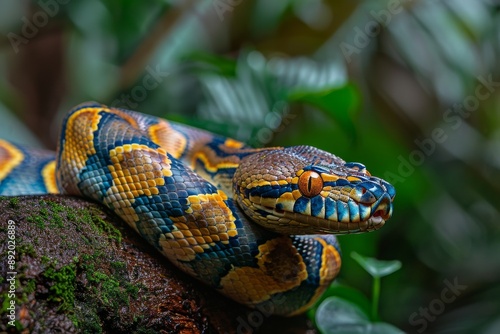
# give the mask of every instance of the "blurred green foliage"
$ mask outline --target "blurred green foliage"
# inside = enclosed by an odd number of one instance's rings
[[[31,145],[55,148],[58,124],[65,111],[86,99],[128,108],[192,124],[260,146],[309,144],[334,153],[346,160],[363,162],[373,174],[392,181],[397,191],[394,216],[383,229],[374,233],[339,237],[345,255],[353,251],[381,259],[399,259],[404,268],[383,280],[379,312],[382,319],[408,332],[454,332],[495,333],[500,329],[500,261],[494,256],[500,252],[499,200],[500,196],[500,10],[493,0],[395,1],[265,0],[133,1],[101,0],[58,0],[24,1],[4,0],[0,14],[0,30],[3,37],[0,47],[0,137]],[[368,297],[372,280],[351,258],[346,255],[338,283],[361,290]],[[467,288],[450,303],[438,303],[447,283],[455,280]]]

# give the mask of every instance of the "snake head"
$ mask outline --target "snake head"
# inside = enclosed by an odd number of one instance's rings
[[[395,188],[387,182],[370,174],[361,163],[348,163],[334,155],[310,146],[296,146],[287,148],[264,149],[243,159],[234,176],[234,197],[243,211],[255,221],[266,228],[280,233],[297,234],[332,233],[338,234],[371,231],[380,228],[392,216]]]

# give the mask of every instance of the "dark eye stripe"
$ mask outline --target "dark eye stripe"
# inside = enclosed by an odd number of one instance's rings
[[[259,186],[249,189],[245,189],[245,196],[247,197],[258,196],[265,198],[278,198],[283,194],[287,192],[291,192],[293,189],[292,190],[292,185],[288,184],[287,185],[277,186],[279,187],[267,185],[265,186]]]

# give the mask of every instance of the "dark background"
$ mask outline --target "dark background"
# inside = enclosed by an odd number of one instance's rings
[[[500,66],[500,7],[492,0],[404,1],[240,0],[176,1],[61,0],[29,1],[4,0],[0,5],[0,137],[33,146],[55,149],[60,120],[69,108],[90,99],[187,123],[242,140],[256,146],[309,144],[336,154],[346,160],[363,162],[373,174],[392,182],[397,190],[394,215],[383,229],[374,233],[341,237],[344,265],[338,281],[371,296],[371,277],[349,257],[353,249],[364,255],[403,262],[402,270],[382,279],[380,318],[408,332],[426,332],[454,333],[458,332],[495,333],[500,332]],[[461,285],[454,293],[442,294],[450,284]],[[420,312],[430,307],[428,319]]]

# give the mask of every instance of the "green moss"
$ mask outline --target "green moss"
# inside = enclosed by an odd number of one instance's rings
[[[65,211],[70,210],[59,204],[55,202],[50,201],[40,200],[39,203],[40,208],[37,212],[27,217],[27,221],[30,222],[35,223],[38,228],[43,229],[47,227],[52,228],[64,228],[64,215]]]
[[[34,248],[33,244],[29,243],[22,243],[18,248],[18,254],[21,255],[26,255],[31,257],[35,257],[36,256],[36,252]]]
[[[3,301],[2,306],[1,304],[0,314],[2,317],[3,318],[7,312],[7,309],[10,305],[10,298],[8,297],[8,293],[7,291],[1,294],[0,293],[0,297]]]
[[[114,261],[110,263],[111,267],[115,270],[122,270],[126,269],[126,263],[119,261]]]
[[[99,210],[94,208],[84,209],[75,209],[66,207],[53,201],[39,200],[39,210],[27,217],[27,221],[35,224],[39,229],[52,228],[64,228],[65,224],[65,220],[74,224],[79,231],[79,226],[87,224],[95,231],[105,235],[111,239],[121,242],[121,232],[113,226],[102,219],[99,215]]]
[[[24,291],[24,290],[20,284],[19,277],[15,276],[15,283],[16,291],[14,299],[16,305],[21,305],[27,302],[27,295]],[[3,300],[0,311],[0,317],[3,318],[8,313],[8,309],[6,308],[10,306],[10,302],[12,299],[10,295],[9,297],[10,292],[8,288],[0,294],[0,300]]]
[[[73,223],[78,231],[81,231],[80,226],[87,224],[95,231],[105,235],[109,238],[118,241],[116,242],[121,242],[121,232],[111,224],[102,219],[100,216],[99,210],[93,208],[83,209],[76,209],[68,208],[54,202],[47,202],[43,201],[43,205],[50,207],[52,211],[52,215],[49,216],[49,227],[64,227],[64,216],[67,221]],[[41,217],[44,217],[45,211],[42,210]],[[85,241],[90,244],[90,239]]]
[[[73,324],[78,328],[80,333],[89,334],[94,334],[94,333],[98,334],[102,333],[102,329],[100,319],[96,312],[86,312],[84,313],[80,311],[73,315],[68,316],[72,320]],[[83,304],[84,305],[79,305],[78,310],[86,309],[90,309],[89,305]]]
[[[122,236],[119,230],[101,218],[102,213],[96,208],[73,209],[49,200],[40,200],[37,207],[27,216],[26,220],[41,229],[61,229],[67,224],[71,224],[71,228],[81,232],[80,236],[84,242],[92,246],[95,251],[92,255],[85,254],[73,258],[71,263],[59,267],[56,261],[45,255],[40,257],[39,261],[44,265],[45,270],[42,274],[48,288],[47,301],[55,304],[59,311],[64,312],[68,315],[80,332],[85,333],[102,333],[100,316],[101,312],[112,315],[119,319],[121,306],[129,305],[131,298],[137,299],[141,286],[132,285],[128,277],[126,262],[116,261],[107,264],[104,259],[110,255],[103,251],[101,245],[95,237],[96,234],[107,236],[110,241],[121,242]],[[19,298],[27,299],[30,295],[36,291],[36,281],[32,279],[23,281],[24,286],[19,294]],[[21,245],[18,253],[36,257],[38,240],[34,240],[32,244]],[[76,241],[69,238],[64,238],[62,234],[60,239],[62,246],[74,249],[81,247],[81,241]],[[77,280],[77,273],[82,272],[87,283]],[[97,233],[88,233],[87,226]],[[51,234],[58,236],[58,232],[51,230]],[[0,280],[5,279],[0,276]]]
[[[92,286],[92,293],[101,300],[104,306],[109,306],[113,308],[116,308],[122,305],[129,305],[129,297],[136,298],[138,291],[139,290],[129,283],[121,283],[119,278],[112,275],[108,275],[100,271],[89,272],[88,273],[88,279]]]
[[[24,288],[24,292],[27,294],[31,294],[31,293],[35,292],[36,288],[36,283],[34,279],[29,279],[26,284]]]
[[[94,210],[86,211],[83,217],[84,221],[88,223],[97,231],[107,236],[111,239],[115,240],[120,243],[122,237],[120,231],[114,227],[114,226],[100,218]]]
[[[57,261],[53,261],[48,257],[44,255],[40,259],[42,263],[47,266],[47,267],[42,275],[49,283],[49,295],[46,299],[50,302],[54,302],[60,304],[58,311],[59,310],[72,312],[73,310],[75,299],[76,273],[76,263],[78,259],[77,257],[73,258],[73,262],[56,269]]]
[[[71,211],[67,212],[66,214],[68,221],[72,222],[76,221],[77,218],[75,213]]]
[[[154,330],[145,328],[138,328],[136,332],[135,330],[135,333],[140,334],[153,334],[158,333]]]
[[[50,227],[58,227],[60,228],[64,227],[64,222],[63,215],[66,211],[71,210],[55,202],[50,201],[46,202],[46,204],[48,208],[49,207],[52,212],[52,216],[50,222]]]
[[[48,213],[47,209],[42,207],[35,213],[27,217],[27,221],[31,223],[35,223],[37,227],[41,229],[45,229],[47,220],[48,220]],[[39,203],[41,207],[42,206],[44,205],[45,201],[40,201]]]
[[[51,260],[48,256],[42,255],[40,259],[42,264],[46,265],[50,263],[51,261]]]
[[[42,276],[53,283],[48,290],[51,292],[47,299],[48,301],[52,301],[60,304],[59,310],[70,311],[74,308],[76,277],[76,264],[71,263],[58,269],[56,269],[52,266],[46,269]]]
[[[45,203],[47,203],[48,207],[50,207],[53,212],[58,213],[62,213],[68,211],[68,209],[64,206],[58,203],[51,201],[49,201]]]
[[[47,208],[41,208],[38,213],[39,215],[45,218],[48,218],[49,216],[49,212]]]
[[[131,298],[136,299],[137,299],[139,291],[139,287],[131,284],[128,284],[125,289],[126,292]]]
[[[125,298],[125,296],[120,288],[120,283],[116,280],[109,276],[101,272],[93,272],[88,279],[90,283],[97,285],[93,287],[94,294],[100,296],[101,300],[104,305],[109,306],[115,307],[121,304],[123,305],[124,303],[128,305],[128,298]]]
[[[119,321],[120,314],[120,310],[123,306],[128,305],[131,298],[137,298],[140,287],[134,285],[129,282],[126,269],[126,263],[119,261],[110,262],[109,266],[102,261],[109,256],[102,251],[98,250],[93,254],[82,254],[79,261],[81,269],[85,275],[87,282],[83,288],[79,288],[77,306],[75,309],[75,316],[72,320],[81,333],[101,333],[99,313],[106,314],[117,319],[108,321]]]
[[[101,269],[96,269],[97,265],[96,264],[103,256],[98,253],[91,256],[87,255],[82,255],[82,267],[86,272],[92,294],[101,301],[105,306],[109,306],[113,308],[117,308],[121,305],[129,305],[129,298],[137,298],[139,289],[140,288],[130,283],[127,277],[126,267],[126,263],[118,261],[112,262],[110,264],[110,273],[108,274]]]
[[[78,243],[73,240],[66,238],[61,238],[64,240],[61,243],[63,246],[64,247],[68,249],[77,249],[79,247]]]
[[[27,219],[28,222],[33,223],[39,228],[41,229],[45,229],[45,221],[42,217],[38,216],[28,216]]]
[[[49,227],[52,228],[63,228],[64,226],[64,221],[62,217],[58,215],[55,216],[54,215],[50,221]]]
[[[19,205],[19,199],[16,197],[11,197],[9,200],[9,206],[12,208],[17,208]]]

